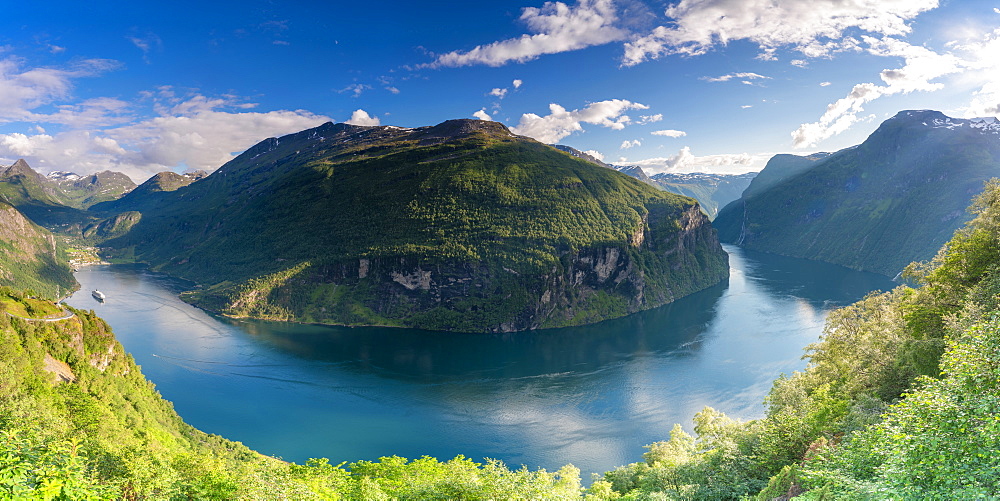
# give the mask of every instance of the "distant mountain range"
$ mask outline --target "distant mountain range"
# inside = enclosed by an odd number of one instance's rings
[[[710,225],[694,201],[658,190],[618,173],[572,157],[533,140],[512,134],[503,124],[474,120],[452,120],[433,126],[410,129],[385,126],[367,127],[330,123],[292,135],[265,140],[205,178],[173,191],[143,192],[143,185],[116,202],[101,204],[94,209],[138,209],[105,219],[103,232],[122,235],[104,242],[121,256],[149,262],[156,269],[196,281],[205,287],[185,297],[195,304],[230,315],[355,325],[393,325],[457,331],[509,331],[589,323],[657,306],[719,282],[728,275],[727,259]]]
[[[60,193],[65,204],[77,208],[85,209],[101,202],[115,200],[136,188],[136,184],[126,175],[118,172],[104,171],[95,174],[83,176],[68,172],[54,171],[45,177],[55,185],[55,189]]]
[[[911,261],[929,259],[971,217],[965,210],[974,196],[982,191],[985,180],[1000,175],[1000,123],[994,118],[964,120],[948,117],[937,111],[903,111],[886,121],[860,145],[831,154],[798,157],[784,154],[773,158],[739,199],[724,207],[714,222],[722,240],[752,249],[825,261],[895,277]]]
[[[598,165],[621,172],[653,186],[670,192],[696,199],[710,219],[715,219],[719,209],[739,197],[757,173],[750,173],[734,175],[730,174],[696,173],[660,173],[650,176],[638,165],[617,165],[606,163],[587,153],[565,145],[552,145],[556,148],[578,158],[589,161]]]
[[[668,191],[690,197],[695,198],[709,217],[714,220],[718,213],[719,209],[734,200],[738,199],[758,173],[752,172],[743,174],[682,173],[657,173],[651,179],[656,185]]]
[[[182,174],[166,171],[155,174],[140,185],[119,197],[92,206],[91,210],[99,213],[143,210],[155,205],[160,193],[169,192],[179,189],[207,176],[207,171],[197,171],[190,173]]]

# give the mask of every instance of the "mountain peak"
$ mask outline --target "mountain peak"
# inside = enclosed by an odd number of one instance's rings
[[[11,165],[1,170],[0,171],[0,175],[7,177],[17,175],[28,175],[41,176],[35,171],[34,171],[24,159],[19,159]]]
[[[573,156],[607,168],[618,170],[615,166],[606,163],[590,154],[579,150],[570,146],[558,144],[552,144],[553,147],[569,154]]]
[[[1000,134],[1000,122],[994,117],[984,117],[965,119],[950,117],[939,111],[931,110],[905,110],[898,113],[885,124],[903,121],[906,124],[914,126],[918,124],[923,127],[934,128],[961,129],[960,128],[976,129],[983,133]]]
[[[414,137],[423,141],[439,139],[446,140],[464,137],[475,133],[480,132],[493,136],[510,137],[514,136],[506,126],[498,122],[473,119],[451,119],[436,125],[415,130]]]

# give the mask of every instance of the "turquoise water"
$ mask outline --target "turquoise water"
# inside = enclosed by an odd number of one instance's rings
[[[641,459],[645,444],[664,439],[675,422],[689,428],[692,415],[708,405],[745,420],[763,414],[762,399],[776,376],[803,368],[802,347],[818,339],[828,310],[856,301],[872,290],[894,287],[888,278],[816,262],[745,251],[727,245],[732,269],[728,282],[654,310],[586,327],[497,335],[453,334],[402,329],[330,327],[222,319],[186,304],[176,298],[184,284],[134,266],[87,267],[76,274],[83,288],[66,302],[76,307],[93,309],[106,319],[147,376],[187,422],[205,431],[240,441],[261,452],[300,462],[312,457],[329,457],[333,463],[386,456],[499,458],[510,465],[553,470],[572,462],[587,475]],[[89,294],[95,288],[108,295],[106,303],[97,303]]]

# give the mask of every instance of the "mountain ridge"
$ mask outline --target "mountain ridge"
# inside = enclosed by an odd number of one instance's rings
[[[881,124],[864,142],[812,162],[801,156],[792,174],[779,176],[774,183],[757,191],[752,184],[742,198],[724,207],[715,222],[722,240],[756,250],[825,261],[895,277],[911,261],[928,260],[971,216],[964,211],[986,180],[1000,174],[1000,126],[995,120],[950,118],[939,112],[927,110],[903,110]],[[757,178],[767,180],[771,175],[766,168]]]

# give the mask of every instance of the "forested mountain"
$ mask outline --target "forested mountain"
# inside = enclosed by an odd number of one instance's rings
[[[91,211],[98,213],[143,210],[155,205],[160,193],[169,192],[179,189],[205,177],[209,175],[204,171],[199,171],[183,174],[167,171],[155,174],[140,185],[131,190],[123,196],[92,206]]]
[[[767,166],[758,177],[760,186],[751,185],[742,198],[725,207],[714,222],[722,240],[757,250],[824,261],[895,277],[911,260],[927,260],[968,218],[965,208],[987,179],[1000,174],[1000,124],[994,119],[953,119],[935,111],[903,111],[883,123],[864,143],[819,160],[783,158],[781,163]],[[774,173],[768,171],[773,166],[783,167]]]
[[[206,287],[186,298],[201,306],[231,315],[356,325],[392,325],[463,331],[508,331],[589,323],[661,305],[716,283],[728,275],[727,258],[695,201],[660,191],[624,175],[571,157],[534,140],[513,135],[500,123],[471,120],[451,120],[435,126],[414,129],[327,124],[295,134],[261,142],[204,179],[174,191],[158,193],[127,234],[104,243],[120,255],[148,262],[156,269],[196,281]],[[141,187],[117,202],[124,205]]]
[[[785,180],[809,169],[818,161],[829,157],[831,153],[822,152],[804,156],[785,154],[778,154],[769,159],[764,169],[753,178],[741,196],[750,196],[755,195]],[[726,207],[724,203],[720,208]],[[737,196],[733,200],[741,198]]]
[[[56,182],[43,176],[30,167],[26,161],[20,159],[8,167],[0,168],[0,201],[4,201],[15,207],[23,214],[36,223],[51,228],[76,223],[87,218],[81,209],[73,206],[74,202],[70,200]]]
[[[735,174],[687,173],[660,173],[652,176],[651,180],[658,186],[668,191],[693,198],[697,200],[710,219],[714,219],[718,214],[718,210],[730,202],[739,198],[756,177],[758,173]]]
[[[65,249],[50,232],[31,222],[14,207],[0,200],[0,285],[15,287],[22,290],[30,289],[40,296],[54,299],[71,291],[77,285],[69,266]]]
[[[48,174],[46,178],[62,196],[62,203],[78,208],[85,209],[97,203],[118,199],[136,187],[135,183],[126,175],[118,172],[108,171],[102,171],[91,175],[83,176],[68,172],[55,171]]]

